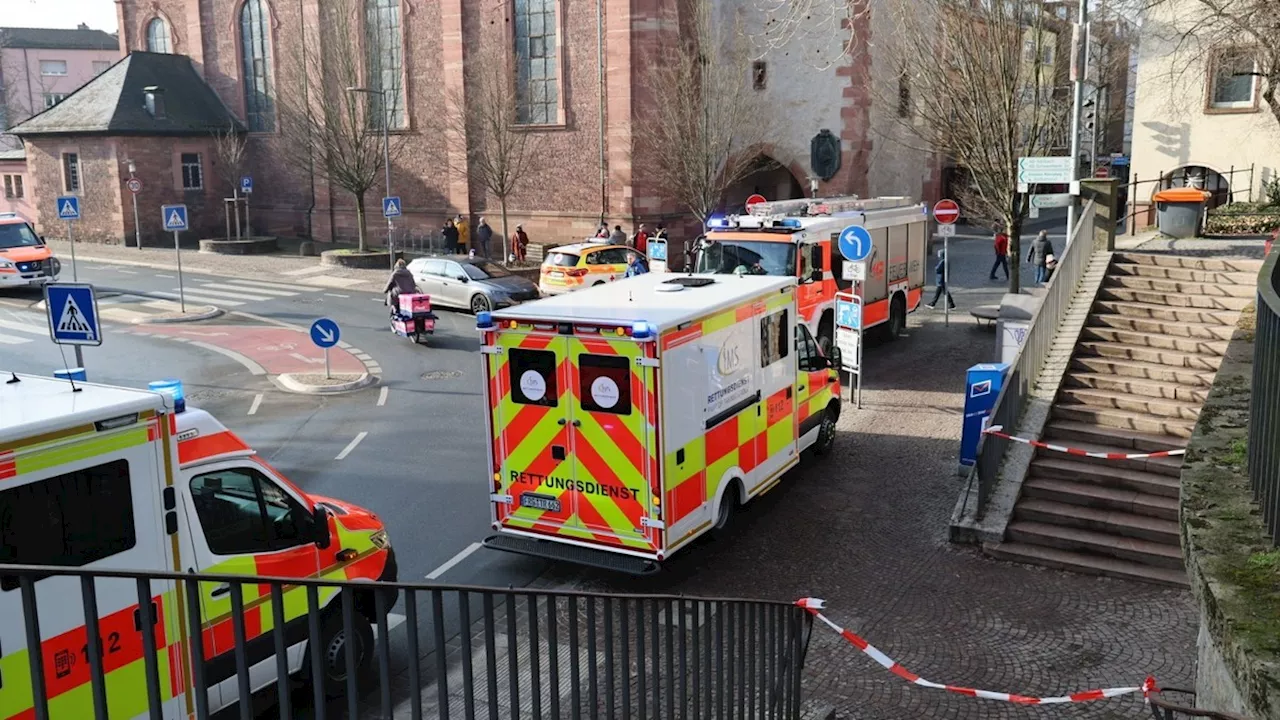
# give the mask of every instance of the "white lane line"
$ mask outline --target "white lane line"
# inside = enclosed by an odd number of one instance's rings
[[[197,294],[190,291],[185,291],[185,297],[188,302],[194,301],[203,303],[227,306],[239,306],[245,303],[221,298],[216,298]],[[179,293],[175,292],[166,292],[154,291],[147,294],[151,296],[159,296],[165,298],[169,298],[176,301],[180,299]]]
[[[176,277],[174,275],[164,274],[162,274],[158,273],[154,276],[161,278],[172,279]]]
[[[279,297],[292,297],[300,294],[296,291],[282,290],[277,288],[273,289],[264,288],[256,286],[252,286],[236,281],[234,282],[212,283],[203,283],[203,287],[210,291],[217,289],[241,291],[256,294],[262,294]]]
[[[342,460],[349,455],[368,434],[368,431],[362,431],[336,456],[335,460]]]
[[[349,298],[350,296],[345,294],[331,293],[322,293],[326,296],[330,297],[345,298]]]
[[[120,268],[116,268],[118,272],[126,274],[139,274],[139,272],[134,270],[128,270]]]
[[[388,396],[389,391],[389,387],[383,386],[380,391],[379,396],[377,402],[378,407],[385,406]]]
[[[478,542],[473,542],[450,559],[426,575],[426,580],[435,580],[451,569],[483,546]]]
[[[26,344],[34,341],[33,339],[24,337],[17,337],[4,335],[0,335],[0,344],[9,345]]]
[[[188,344],[213,352],[221,354],[239,363],[248,369],[252,375],[259,376],[267,374],[263,367],[249,358],[237,352],[211,344],[192,340]]]
[[[0,328],[4,328],[37,335],[48,335],[48,329],[44,327],[13,321],[0,319]]]
[[[273,299],[273,296],[262,294],[253,294],[247,289],[236,289],[238,292],[229,292],[221,290],[215,290],[207,286],[204,286],[196,289],[197,292],[204,295],[232,299],[244,299],[252,301],[260,301]]]
[[[317,288],[299,287],[288,285],[279,281],[264,281],[242,278],[223,278],[216,281],[236,286],[251,287],[272,290],[279,292],[286,292],[285,288],[292,288],[286,291],[294,294],[298,294],[304,292],[316,292]],[[211,278],[210,282],[215,281]]]
[[[255,395],[247,414],[252,416],[256,414],[264,397],[264,393],[259,393]]]

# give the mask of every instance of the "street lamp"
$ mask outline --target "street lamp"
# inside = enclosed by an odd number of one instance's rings
[[[1084,106],[1085,75],[1087,71],[1088,25],[1089,0],[1079,0],[1077,21],[1073,28],[1072,45],[1073,58],[1071,65],[1073,86],[1073,108],[1070,129],[1071,178],[1073,186],[1079,179],[1079,166],[1081,119]],[[1066,237],[1064,245],[1071,242],[1072,235],[1076,221],[1076,199],[1072,198],[1071,202],[1068,206]]]
[[[360,87],[347,87],[346,92],[351,93],[364,93],[374,95],[379,95],[383,111],[383,117],[382,126],[384,146],[384,164],[386,191],[386,196],[391,198],[391,181],[389,157],[389,128],[390,120],[389,107],[387,101],[387,91],[383,89],[372,89]],[[393,227],[391,218],[387,216],[387,241],[391,267],[394,269],[395,262],[392,235]]]

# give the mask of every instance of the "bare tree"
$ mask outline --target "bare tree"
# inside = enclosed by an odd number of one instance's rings
[[[247,138],[241,129],[230,123],[227,128],[213,133],[214,152],[218,177],[232,189],[236,234],[237,239],[242,238],[239,191],[240,187],[239,183],[246,165]]]
[[[502,230],[502,259],[509,257],[508,199],[520,190],[545,160],[546,148],[543,136],[520,125],[520,106],[528,101],[527,88],[516,80],[513,65],[502,48],[489,44],[479,48],[468,59],[468,81],[465,93],[453,91],[447,96],[448,109],[440,119],[444,126],[443,134],[450,142],[465,146],[468,152],[458,160],[465,163],[465,167],[450,167],[452,172],[469,177],[497,199],[500,206]],[[441,157],[452,157],[450,153],[440,152]]]
[[[720,206],[727,190],[754,172],[763,169],[756,149],[773,137],[772,114],[762,110],[760,97],[751,87],[750,61],[754,50],[739,23],[716,23],[711,0],[691,0],[681,5],[685,15],[679,39],[648,59],[643,83],[653,97],[637,111],[644,117],[633,126],[637,164],[662,192],[682,204],[705,226],[709,218]]]
[[[366,85],[361,58],[366,45],[360,38],[362,3],[352,0],[335,0],[319,5],[318,43],[291,43],[296,51],[284,58],[288,71],[284,76],[297,79],[280,87],[279,103],[281,147],[297,167],[313,167],[315,173],[352,195],[356,205],[359,252],[368,250],[366,194],[381,180],[384,166],[382,124],[394,118],[402,96],[398,78],[385,88],[386,105],[366,92],[352,92]],[[404,136],[392,134],[388,154],[393,161],[403,148]],[[303,49],[308,45],[314,49],[309,55]],[[314,51],[315,47],[324,47],[324,53]]]

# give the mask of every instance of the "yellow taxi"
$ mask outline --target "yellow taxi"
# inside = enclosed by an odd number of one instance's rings
[[[585,242],[555,248],[547,253],[541,268],[539,289],[543,295],[561,294],[583,288],[623,279],[627,270],[627,257],[629,253],[640,253],[630,246],[593,242]]]

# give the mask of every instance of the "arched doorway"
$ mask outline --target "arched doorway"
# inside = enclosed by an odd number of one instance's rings
[[[1206,166],[1188,165],[1183,166],[1163,175],[1163,179],[1156,191],[1171,188],[1190,187],[1204,190],[1212,193],[1207,205],[1210,209],[1229,203],[1231,196],[1229,178]]]
[[[746,199],[753,194],[759,194],[771,201],[804,198],[805,194],[800,182],[787,167],[763,154],[757,156],[752,164],[753,168],[745,177],[726,191],[724,201],[724,210],[726,214],[743,213]]]

